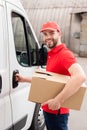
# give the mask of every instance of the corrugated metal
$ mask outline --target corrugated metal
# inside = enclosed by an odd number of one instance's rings
[[[56,21],[58,24],[59,22],[59,24],[61,28],[63,33],[65,32],[66,34],[65,30],[66,30],[66,28],[69,28],[69,24],[70,18],[69,14],[71,13],[72,9],[73,8],[62,8],[60,12],[60,8],[55,8],[51,9],[53,8],[49,8],[47,9],[29,9],[28,13],[27,11],[28,15],[28,16],[32,25],[39,40],[40,41],[42,42],[42,39],[40,34],[40,30],[43,23],[47,21]],[[64,40],[64,35],[63,38]],[[63,29],[64,29],[65,29],[64,31]]]
[[[87,0],[47,0],[41,1],[43,0],[20,0],[24,3],[23,4],[25,7],[30,9],[31,7],[31,9],[34,8],[55,8],[64,7],[62,8],[67,7],[77,7],[75,8],[80,7],[87,7]]]
[[[30,21],[34,29],[38,39],[41,45],[43,41],[42,39],[42,35],[41,37],[40,31],[42,24],[47,21],[55,21],[59,24],[62,31],[62,41],[66,43],[69,48],[70,44],[72,44],[72,42],[70,43],[71,34],[70,30],[71,32],[72,17],[73,13],[76,13],[87,12],[87,0],[43,0],[45,1],[39,0],[22,0],[23,5],[26,10]],[[75,40],[74,42],[76,42]]]
[[[61,7],[72,6],[72,1],[68,0],[67,1],[66,3],[66,0],[59,0],[61,1],[57,0],[43,0],[45,1],[39,0],[24,0],[24,2],[24,3],[29,2],[29,6],[27,3],[26,8],[46,8],[50,7],[48,8]],[[22,0],[22,1],[23,1],[23,0]]]

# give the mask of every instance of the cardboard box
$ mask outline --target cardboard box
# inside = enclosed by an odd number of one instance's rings
[[[32,79],[32,80],[29,96],[28,100],[30,100],[30,101],[38,103],[42,103],[48,100],[49,99],[54,98],[57,94],[61,92],[65,85],[68,81],[71,78],[68,76],[62,75],[49,72],[37,71],[36,71]],[[78,110],[80,110],[84,95],[85,95],[86,87],[82,86],[81,87],[75,94],[65,101],[63,105],[62,106],[62,107]]]

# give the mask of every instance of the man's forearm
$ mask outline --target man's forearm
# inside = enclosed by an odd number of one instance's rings
[[[32,77],[24,77],[23,80],[25,82],[31,82],[32,81]]]
[[[60,102],[61,105],[63,102],[64,102],[71,96],[78,91],[82,84],[85,80],[85,79],[84,75],[83,77],[79,75],[80,76],[72,76],[68,82],[65,86],[63,90],[61,90],[63,91],[59,93],[55,98],[56,99]]]

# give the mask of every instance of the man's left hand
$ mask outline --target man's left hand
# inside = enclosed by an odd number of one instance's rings
[[[58,99],[57,101],[54,97],[54,99],[51,99],[41,104],[41,106],[43,106],[47,104],[48,104],[49,109],[53,110],[57,110],[60,109],[60,103],[58,101]]]

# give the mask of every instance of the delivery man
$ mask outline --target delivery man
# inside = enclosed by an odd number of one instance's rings
[[[48,22],[44,24],[43,24],[42,28],[40,32],[42,33],[43,37],[43,39],[49,50],[48,53],[48,55],[46,69],[48,71],[60,74],[71,76],[70,80],[67,83],[64,88],[56,97],[45,102],[41,104],[43,111],[47,128],[47,130],[68,130],[68,123],[69,109],[67,108],[62,108],[61,105],[71,96],[78,91],[82,84],[86,79],[86,75],[84,74],[83,70],[79,64],[78,64],[76,59],[73,53],[66,47],[64,43],[61,42],[61,32],[60,28],[58,24],[54,22]],[[21,82],[31,82],[32,78],[33,77],[26,77],[22,76],[19,74],[17,74],[17,80]]]

